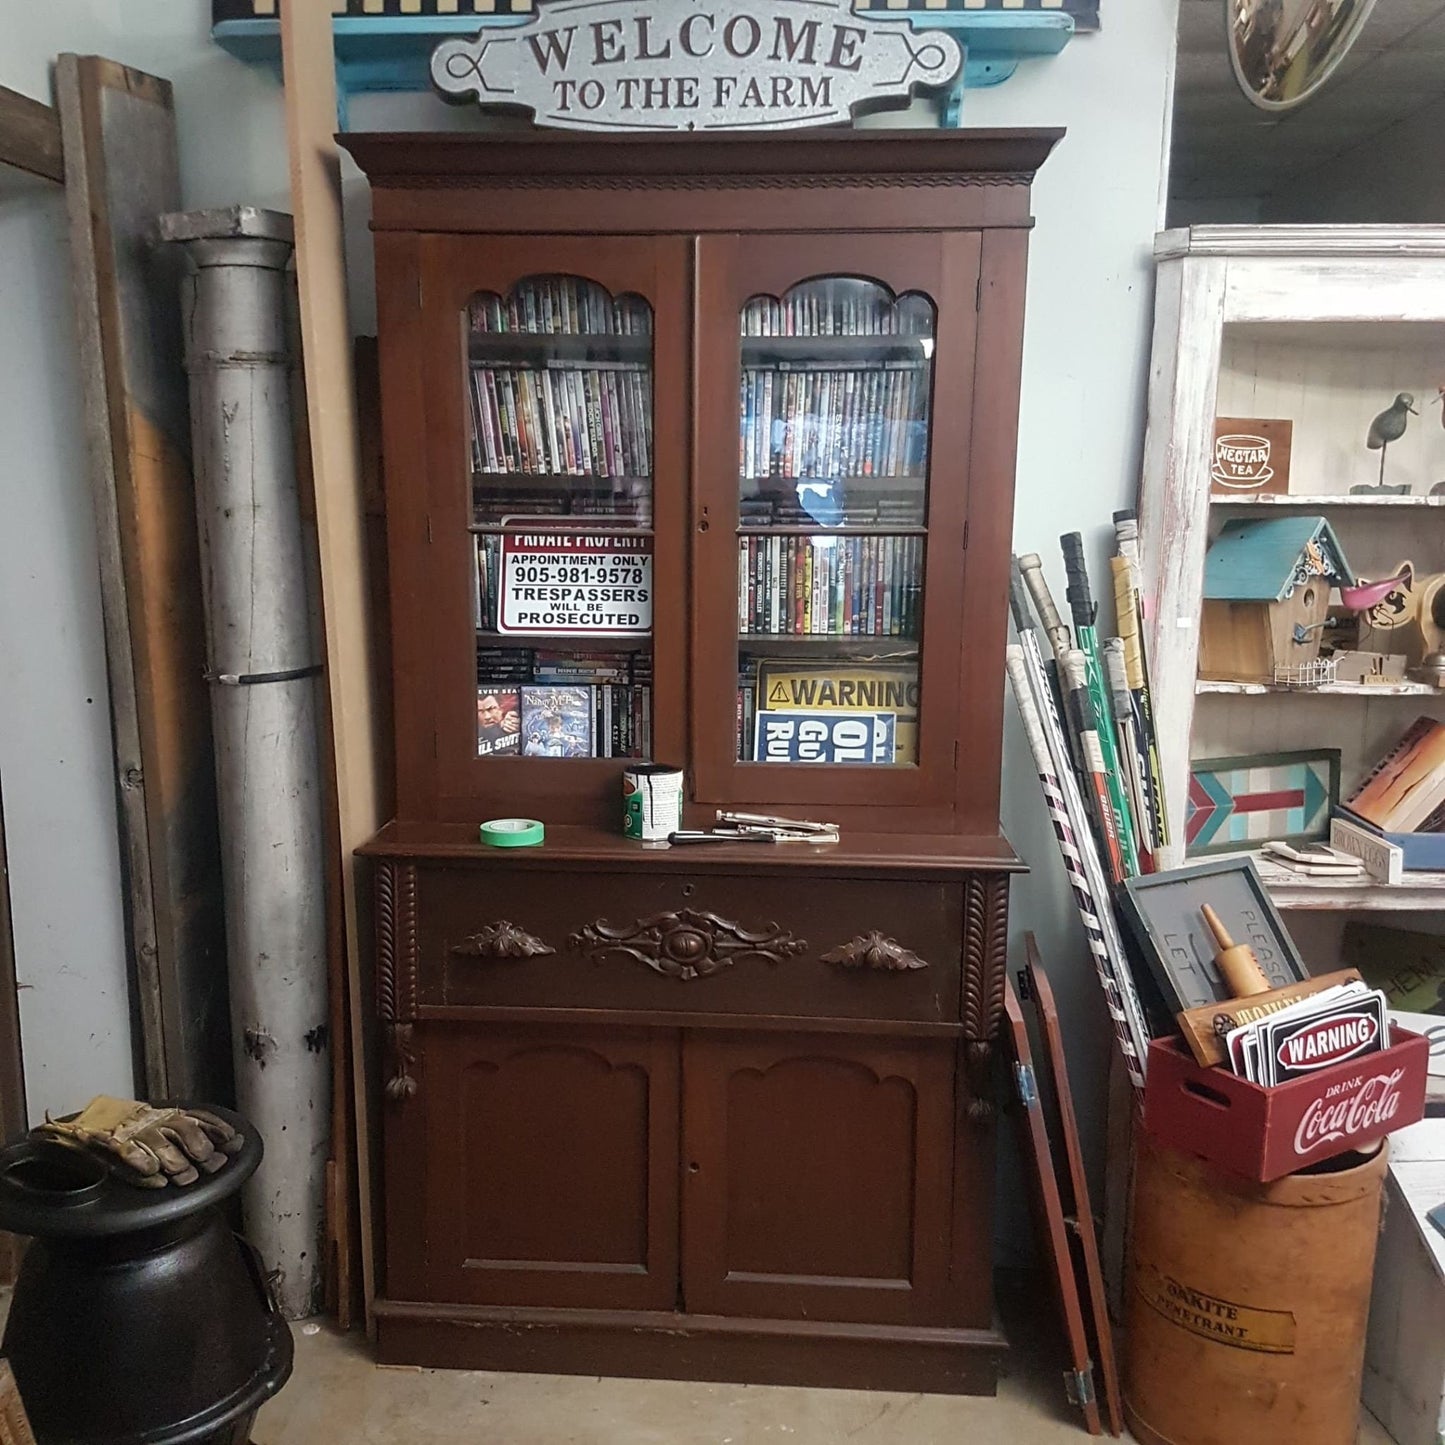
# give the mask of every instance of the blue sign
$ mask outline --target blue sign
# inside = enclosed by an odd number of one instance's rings
[[[754,757],[759,762],[788,763],[890,764],[895,761],[896,714],[892,712],[786,711],[764,709],[757,712]]]

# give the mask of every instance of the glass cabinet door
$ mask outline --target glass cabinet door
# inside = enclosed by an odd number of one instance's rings
[[[686,430],[681,421],[687,348],[685,243],[664,238],[436,239],[425,240],[423,302],[428,514],[425,556],[439,572],[415,579],[418,598],[448,599],[435,618],[413,617],[431,666],[429,705],[436,720],[437,790],[443,801],[494,797],[512,813],[542,809],[555,821],[616,820],[616,777],[630,760],[679,751],[685,639],[681,610],[658,601],[661,587],[681,593]],[[670,698],[664,722],[657,683],[660,671]]]
[[[504,294],[479,290],[469,302],[466,359],[470,420],[470,498],[474,551],[478,757],[642,758],[651,752],[653,571],[652,306],[638,295],[613,296],[599,284],[572,275],[528,276]]]
[[[725,800],[947,805],[945,774],[953,769],[949,710],[957,693],[957,604],[960,549],[934,598],[937,559],[961,536],[966,473],[963,448],[941,456],[935,417],[940,380],[941,301],[951,282],[936,253],[906,236],[844,243],[797,239],[794,255],[767,239],[725,244],[727,314],[720,305],[707,318],[715,333],[700,343],[735,388],[728,411],[736,460],[724,485],[720,467],[704,477],[705,510],[717,503],[731,538],[730,614],[726,623],[707,599],[715,587],[703,583],[700,608],[725,646],[736,691],[713,690],[707,707],[727,715],[728,768],[700,766],[700,778]],[[798,254],[818,249],[818,270],[778,286],[779,266],[800,272]],[[699,728],[700,754],[720,744],[716,723]],[[720,363],[722,325],[730,324],[731,365]],[[953,444],[959,438],[956,415],[941,439]],[[699,544],[708,553],[714,528],[709,525]],[[925,722],[925,709],[937,703],[938,722]],[[929,643],[937,665],[924,666]]]

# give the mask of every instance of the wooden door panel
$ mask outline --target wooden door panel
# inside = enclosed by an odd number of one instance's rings
[[[504,297],[525,277],[560,276],[601,286],[613,297],[641,298],[651,310],[651,419],[653,591],[669,603],[654,610],[652,744],[655,757],[683,758],[687,657],[685,544],[690,467],[688,417],[691,309],[688,238],[677,236],[616,237],[423,235],[416,242],[411,293],[403,313],[419,387],[414,405],[387,436],[388,453],[405,450],[405,487],[389,484],[388,509],[414,520],[405,534],[392,533],[393,623],[399,669],[395,723],[403,778],[418,777],[433,795],[397,799],[402,814],[471,822],[488,812],[530,813],[550,821],[616,826],[621,758],[478,757],[476,736],[477,644],[475,553],[471,506],[468,341],[464,325],[470,301],[482,292]],[[577,518],[558,516],[556,527],[574,526]],[[502,641],[487,633],[486,646]]]
[[[671,1308],[676,1301],[678,1042],[675,1032],[556,1028],[499,1029],[427,1024],[427,1270],[430,1298],[452,1302],[613,1308]]]
[[[968,524],[976,504],[970,459],[981,241],[977,232],[858,235],[703,236],[698,242],[696,355],[698,365],[692,584],[694,690],[691,723],[696,802],[747,807],[813,808],[816,814],[881,828],[951,829],[961,722],[959,656]],[[935,306],[929,435],[926,451],[927,505],[920,648],[921,694],[916,766],[889,767],[741,762],[737,760],[739,527],[739,381],[745,357],[739,325],[744,305],[757,296],[780,298],[800,284],[833,277],[870,281],[897,297],[918,292]],[[751,651],[777,650],[784,661],[842,653],[819,653],[825,635],[761,639]],[[834,361],[815,360],[815,366],[848,366],[848,345],[868,337],[829,335],[828,346],[845,348]],[[976,747],[964,757],[988,757],[988,748]]]
[[[945,1324],[947,1314],[954,1049],[949,1041],[864,1039],[848,1036],[798,1035],[724,1039],[688,1034],[684,1047],[684,1138],[683,1297],[689,1312],[857,1322]]]

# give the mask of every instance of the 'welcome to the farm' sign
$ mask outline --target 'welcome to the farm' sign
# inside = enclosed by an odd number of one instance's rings
[[[906,103],[913,94],[947,87],[957,76],[964,60],[959,43],[941,30],[915,34],[905,19],[888,20],[854,12],[848,0],[546,0],[533,19],[516,29],[489,29],[472,41],[445,40],[432,55],[432,79],[444,94],[532,112],[540,124],[577,129],[631,131],[774,129],[823,125],[845,121],[856,112]]]

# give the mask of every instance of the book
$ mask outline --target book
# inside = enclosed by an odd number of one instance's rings
[[[477,708],[478,756],[517,755],[521,749],[521,715],[520,694],[515,686],[481,683],[478,687]]]
[[[1424,716],[1418,718],[1343,804],[1350,811],[1389,834],[1436,830],[1431,825],[1445,804],[1445,725]]]
[[[594,726],[592,689],[581,686],[532,685],[521,688],[521,751],[524,756],[570,758],[593,756]]]

